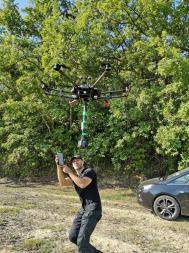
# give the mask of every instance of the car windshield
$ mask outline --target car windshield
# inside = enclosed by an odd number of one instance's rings
[[[173,177],[178,176],[184,172],[182,171],[186,171],[185,170],[182,170],[178,171],[172,174],[167,176],[166,179],[169,179]]]

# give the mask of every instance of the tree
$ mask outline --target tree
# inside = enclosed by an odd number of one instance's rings
[[[6,171],[14,165],[19,169],[19,173],[15,172],[17,176],[21,176],[37,174],[53,166],[53,156],[57,149],[63,151],[67,157],[71,157],[74,151],[78,151],[76,147],[80,129],[81,105],[70,109],[64,100],[57,98],[45,96],[41,89],[41,84],[46,83],[58,88],[65,88],[70,84],[93,83],[102,71],[105,63],[112,63],[112,71],[110,76],[105,78],[98,87],[106,90],[123,88],[127,85],[132,86],[129,95],[126,99],[112,101],[110,110],[104,110],[99,103],[91,103],[89,107],[91,111],[88,122],[90,141],[89,149],[81,151],[88,160],[93,159],[100,168],[106,164],[114,171],[124,173],[131,176],[138,174],[150,176],[166,173],[177,169],[178,165],[182,168],[188,163],[188,126],[187,122],[188,110],[188,28],[187,1],[170,1],[156,0],[122,1],[116,0],[94,1],[41,1],[35,0],[30,6],[25,9],[26,15],[22,18],[14,1],[5,1],[0,13],[1,33],[0,55],[2,60],[0,81],[5,87],[0,99],[2,120],[0,124],[1,148],[4,159],[1,163],[2,171]],[[55,63],[64,63],[67,67],[62,76],[51,69]]]

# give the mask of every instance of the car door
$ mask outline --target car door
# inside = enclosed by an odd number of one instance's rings
[[[182,202],[181,205],[181,211],[183,215],[189,215],[189,184],[185,185],[184,185],[183,191],[182,189],[179,196],[179,199],[180,197]]]
[[[189,173],[184,175],[183,175],[180,177],[179,177],[168,183],[168,185],[172,195],[176,198],[180,205],[181,209],[181,214],[185,215],[189,215]]]

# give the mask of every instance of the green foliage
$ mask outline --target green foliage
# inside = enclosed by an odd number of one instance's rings
[[[188,1],[167,1],[157,0],[121,1],[117,0],[99,1],[40,1],[36,0],[26,8],[24,17],[19,13],[18,8],[13,0],[4,0],[0,15],[0,85],[4,87],[0,94],[0,149],[2,156],[0,163],[0,174],[19,177],[49,175],[54,173],[54,155],[56,151],[61,150],[69,160],[74,152],[81,152],[87,160],[94,162],[96,166],[131,176],[138,174],[150,176],[174,170],[179,166],[181,169],[188,165],[188,153],[189,149],[188,136],[189,93],[188,88],[189,72],[188,49]],[[90,144],[88,149],[78,151],[76,147],[80,135],[81,105],[70,109],[65,100],[44,95],[40,87],[42,83],[49,83],[56,88],[63,88],[71,84],[79,84],[82,77],[89,77],[92,84],[103,70],[102,65],[108,62],[112,64],[113,69],[109,77],[105,78],[98,86],[102,89],[120,89],[130,83],[131,89],[127,98],[112,101],[110,109],[104,109],[100,103],[91,103],[89,107],[90,111],[88,121]],[[52,65],[57,62],[65,64],[71,68],[62,76],[52,70]]]

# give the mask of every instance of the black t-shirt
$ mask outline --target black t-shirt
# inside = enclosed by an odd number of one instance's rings
[[[83,207],[92,203],[95,205],[96,205],[96,207],[101,209],[101,202],[99,193],[97,185],[97,177],[96,173],[93,169],[89,168],[84,168],[80,175],[79,176],[80,178],[87,177],[93,180],[91,182],[86,188],[83,189],[79,187],[74,183],[75,189],[77,193],[78,194]]]

